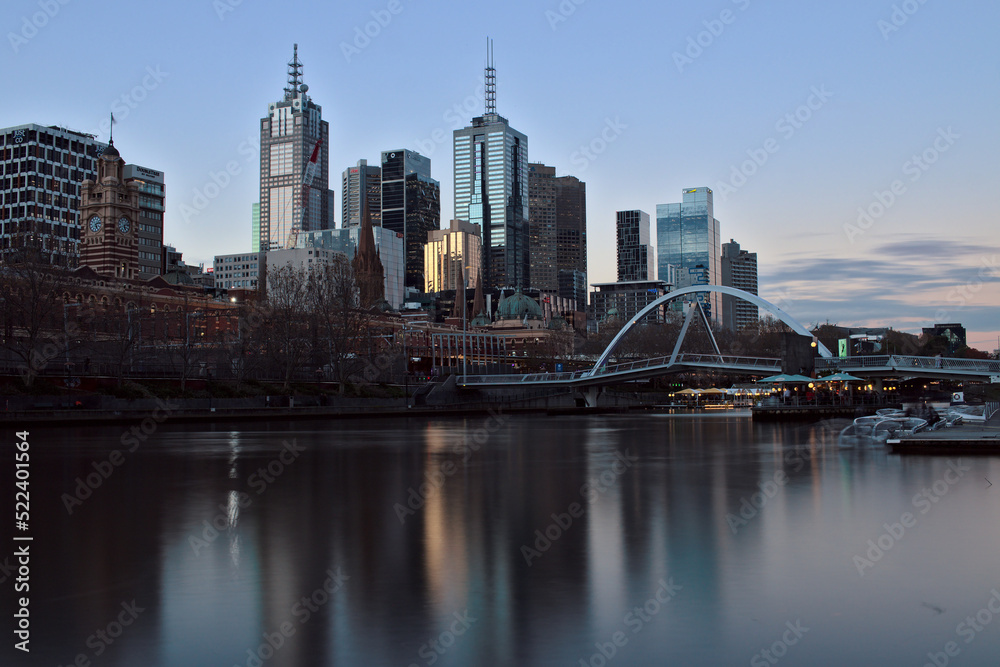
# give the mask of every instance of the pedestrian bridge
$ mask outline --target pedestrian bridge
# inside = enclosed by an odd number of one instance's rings
[[[817,372],[840,370],[859,377],[884,377],[965,380],[989,382],[1000,382],[1000,360],[988,360],[913,356],[906,355],[871,355],[854,357],[817,359],[815,367]]]
[[[591,389],[586,393],[592,394],[599,387],[644,379],[676,372],[707,370],[765,376],[781,373],[782,359],[732,356],[721,353],[711,331],[711,325],[697,301],[690,302],[683,324],[671,355],[608,365],[608,360],[624,336],[654,310],[675,299],[706,292],[716,292],[736,297],[753,304],[773,315],[801,336],[812,337],[811,332],[780,308],[755,295],[730,287],[710,285],[699,285],[676,290],[656,299],[629,321],[612,340],[591,369],[573,372],[500,375],[459,375],[456,379],[459,386],[472,387],[559,386]],[[916,377],[1000,382],[1000,361],[890,355],[837,358],[821,343],[815,340],[813,344],[820,356],[815,363],[817,373],[843,371],[861,377]],[[679,353],[690,324],[699,314],[704,322],[715,354],[693,354]]]

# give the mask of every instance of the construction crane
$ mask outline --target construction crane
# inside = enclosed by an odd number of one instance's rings
[[[321,145],[323,139],[318,139],[315,145],[310,158],[306,165],[303,175],[301,197],[301,213],[298,219],[293,221],[286,244],[288,248],[292,249],[296,247],[299,233],[304,226],[305,218],[308,206],[308,198],[310,187],[318,168],[318,158]]]

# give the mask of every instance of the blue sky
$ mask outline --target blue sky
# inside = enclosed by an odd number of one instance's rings
[[[937,321],[963,321],[974,345],[994,350],[1000,330],[1000,189],[997,184],[1000,51],[993,33],[1000,22],[1000,5],[984,2],[845,0],[835,3],[747,0],[629,3],[572,0],[492,4],[375,0],[347,3],[216,0],[117,3],[104,0],[6,0],[0,13],[1,126],[34,122],[96,132],[114,107],[116,144],[127,161],[165,171],[167,180],[166,238],[192,262],[211,262],[212,255],[249,250],[250,205],[257,200],[258,162],[252,147],[268,102],[280,98],[293,45],[297,41],[310,93],[330,123],[331,183],[340,202],[340,172],[363,157],[374,163],[383,149],[412,148],[432,157],[432,175],[442,183],[442,220],[453,217],[451,131],[482,112],[481,89],[485,36],[495,39],[499,112],[529,138],[529,158],[588,182],[589,282],[614,280],[614,211],[639,207],[655,217],[655,205],[679,201],[682,187],[712,186],[723,237],[759,254],[761,293],[806,323],[824,322],[917,329]],[[227,184],[195,214],[182,214],[220,173],[230,166]]]

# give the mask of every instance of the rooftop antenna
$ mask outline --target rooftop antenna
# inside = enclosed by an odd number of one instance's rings
[[[302,71],[303,65],[299,60],[297,54],[297,42],[293,50],[293,59],[288,62],[288,85],[285,89],[285,99],[288,100],[296,97],[302,84]]]
[[[496,71],[494,67],[493,52],[493,44],[491,39],[487,38],[487,64],[485,70],[485,107],[486,115],[496,115]]]

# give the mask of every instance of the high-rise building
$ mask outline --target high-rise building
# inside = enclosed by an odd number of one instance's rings
[[[654,280],[655,256],[650,240],[650,215],[642,210],[629,210],[616,212],[617,246],[617,270],[618,282],[628,282]]]
[[[392,308],[399,309],[404,304],[405,290],[403,286],[404,274],[404,249],[402,235],[380,227],[372,227],[376,250],[384,271],[384,290],[385,298]],[[298,247],[303,248],[315,247],[342,252],[349,258],[354,258],[360,245],[362,225],[354,227],[307,232],[298,236]]]
[[[150,279],[163,273],[163,251],[165,196],[165,185],[163,172],[132,164],[127,164],[124,169],[125,182],[137,184],[139,191],[138,200],[139,210],[136,225],[136,240],[138,244],[138,272],[137,277],[141,280]]]
[[[663,280],[667,265],[676,268],[677,288],[700,284],[721,285],[720,240],[720,223],[714,216],[713,191],[706,187],[683,189],[681,203],[657,205],[657,247],[659,278]],[[696,295],[707,315],[717,323],[721,320],[721,301],[718,293],[704,292]],[[672,305],[677,309],[683,306],[678,302]]]
[[[450,229],[428,231],[427,242],[424,247],[425,279],[425,292],[430,293],[460,289],[464,276],[466,289],[473,289],[481,268],[481,231],[478,226],[461,220],[451,220]]]
[[[345,170],[342,176],[342,220],[341,224],[344,228],[361,225],[365,203],[367,202],[374,226],[381,226],[382,197],[381,192],[382,170],[380,166],[368,165],[367,160],[361,159],[356,165]]]
[[[528,169],[529,215],[529,247],[531,287],[548,292],[558,291],[557,206],[557,190],[555,182],[556,168],[538,163],[529,163]]]
[[[732,240],[721,246],[721,284],[758,295],[758,278],[757,255],[741,249],[739,244]],[[739,330],[756,323],[759,318],[759,310],[755,305],[735,297],[723,294],[722,299],[722,325],[729,330]]]
[[[406,252],[405,287],[421,290],[425,287],[423,246],[426,242],[428,232],[440,228],[440,183],[431,178],[431,160],[415,151],[400,149],[381,153],[382,168],[381,225],[386,229],[403,235]]]
[[[334,228],[334,192],[329,189],[329,124],[322,119],[322,110],[307,94],[308,86],[302,82],[302,63],[298,60],[296,43],[292,61],[288,62],[288,83],[282,100],[268,105],[268,116],[260,120],[260,250],[264,251],[294,246],[297,232]]]
[[[251,234],[251,248],[252,252],[256,253],[260,251],[260,203],[252,203],[251,220],[251,225],[252,229]]]
[[[496,114],[496,88],[495,69],[490,55],[486,69],[486,108],[483,116],[473,118],[471,126],[453,131],[455,191],[454,217],[479,225],[483,231],[483,280],[485,288],[529,286],[528,207],[528,137],[509,126],[509,120]]]
[[[130,280],[139,278],[137,229],[140,207],[139,200],[140,182],[126,182],[124,177],[125,163],[111,141],[97,161],[97,178],[82,181],[80,200],[80,215],[84,224],[81,241],[80,256],[80,265],[89,267],[99,274]]]
[[[554,178],[556,185],[556,217],[557,249],[556,264],[559,272],[576,272],[582,274],[583,296],[563,293],[561,286],[559,296],[563,298],[573,298],[578,300],[578,308],[582,310],[586,306],[587,246],[586,183],[573,176],[562,176]]]
[[[45,260],[52,264],[73,268],[78,264],[81,226],[79,212],[81,182],[95,178],[96,160],[108,145],[97,141],[94,136],[54,126],[44,127],[33,123],[0,129],[0,254],[9,254],[27,246],[37,249]]]

